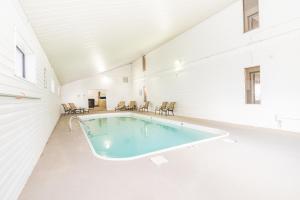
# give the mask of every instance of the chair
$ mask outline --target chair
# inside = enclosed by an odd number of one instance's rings
[[[136,109],[137,107],[136,101],[130,101],[129,105],[125,108],[128,110],[132,110],[132,111]]]
[[[73,103],[68,103],[71,109],[71,113],[79,113],[77,112],[82,113],[84,113],[84,108],[80,108],[76,107],[77,106]]]
[[[168,102],[162,102],[162,105],[161,106],[157,106],[155,109],[155,115],[158,110],[159,114],[163,113],[162,112],[162,110],[166,109],[166,108],[168,104]]]
[[[174,116],[174,111],[176,102],[170,102],[166,108],[161,111],[166,113],[166,115],[170,115],[169,114],[171,111],[173,116]]]
[[[139,107],[138,111],[146,111],[146,109],[148,113],[148,110],[150,102],[148,101],[146,101],[145,104]]]
[[[115,106],[115,111],[118,111],[119,109],[119,111],[127,109],[126,108],[125,101],[120,101],[117,106],[116,108]]]
[[[64,111],[64,115],[69,114],[70,114],[72,110],[71,109],[67,104],[61,104],[63,107]]]

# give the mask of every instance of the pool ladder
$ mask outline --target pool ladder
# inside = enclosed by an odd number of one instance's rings
[[[88,134],[92,134],[91,133],[89,126],[85,125],[87,124],[77,116],[71,116],[69,120],[69,128],[71,133],[73,129],[72,123],[74,119],[77,120],[87,128],[87,130]]]

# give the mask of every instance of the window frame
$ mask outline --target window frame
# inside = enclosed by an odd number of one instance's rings
[[[256,66],[244,68],[245,78],[245,103],[248,105],[261,105],[262,101],[261,96],[260,94],[260,98],[258,101],[255,99],[257,92],[256,94],[255,85],[255,79],[252,79],[253,75],[257,73],[259,73],[259,79],[260,89],[261,87],[261,68],[258,64],[258,66]]]
[[[259,12],[258,11],[254,13],[248,16],[247,15],[247,19],[248,25],[247,23],[248,27],[247,30],[250,31],[254,30],[259,28],[259,20],[258,21],[258,26],[256,28],[254,27],[253,26],[251,19],[255,17],[256,15],[258,18],[259,19]]]
[[[47,69],[45,66],[43,69],[43,83],[44,89],[47,89],[48,87],[48,82]]]
[[[147,65],[146,56],[145,54],[142,58],[142,68],[143,72],[146,72],[147,68]]]
[[[260,28],[260,17],[259,4],[259,0],[257,0],[257,11],[248,16],[246,16],[246,7],[245,5],[247,0],[244,0],[242,1],[243,5],[243,25],[244,33],[246,33],[256,30]],[[250,29],[249,26],[250,28],[249,22],[249,18],[255,16],[253,15],[258,15],[258,27]],[[246,23],[247,20],[247,25]]]
[[[50,91],[55,94],[56,92],[56,84],[54,80],[55,79],[51,79],[51,86]]]
[[[26,56],[23,50],[17,45],[16,46],[16,51],[18,51],[22,56],[22,72],[20,77],[19,75],[17,76],[26,80]],[[20,66],[15,66],[18,67]]]

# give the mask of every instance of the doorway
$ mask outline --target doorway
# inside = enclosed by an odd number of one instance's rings
[[[89,108],[98,111],[106,111],[107,109],[106,95],[106,91],[104,90],[98,89],[94,89],[92,90],[88,90],[88,102]]]

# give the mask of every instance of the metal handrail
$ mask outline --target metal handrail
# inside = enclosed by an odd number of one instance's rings
[[[89,126],[84,122],[86,121],[84,121],[77,116],[71,116],[69,120],[69,128],[72,133],[73,128],[72,127],[72,123],[73,119],[76,119],[77,120],[82,124],[88,128],[88,134],[90,134],[90,131],[91,133]]]
[[[72,130],[72,123],[73,119],[75,119],[79,121],[80,123],[84,122],[79,118],[77,117],[79,116],[71,116],[69,120],[69,128],[71,132]]]

